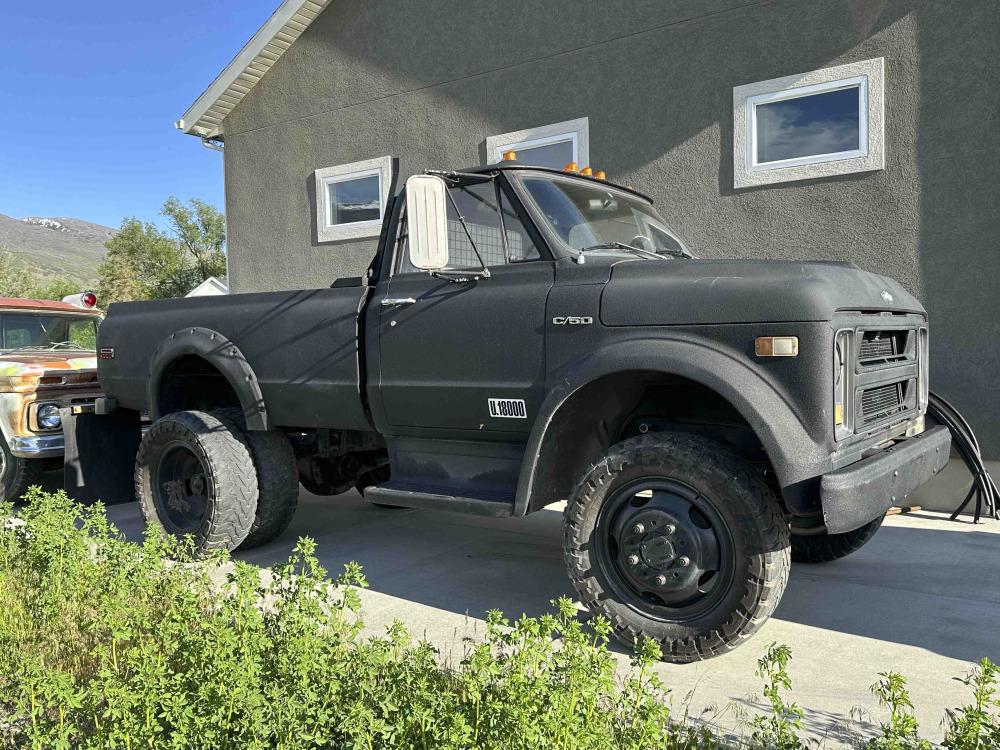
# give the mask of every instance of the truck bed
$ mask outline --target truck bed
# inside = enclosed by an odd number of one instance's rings
[[[196,327],[218,332],[238,347],[254,372],[266,405],[269,426],[372,430],[361,395],[361,364],[359,358],[359,310],[367,290],[362,285],[337,284],[334,288],[190,298],[112,304],[98,334],[98,348],[104,352],[98,366],[99,380],[107,393],[123,407],[140,411],[151,411],[147,389],[150,361],[174,333]]]

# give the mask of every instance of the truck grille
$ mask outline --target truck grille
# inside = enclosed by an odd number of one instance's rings
[[[859,363],[862,367],[883,364],[906,359],[907,337],[910,331],[902,330],[896,331],[864,331],[858,346],[858,357]]]
[[[905,402],[903,390],[905,383],[895,383],[866,389],[862,394],[861,403],[861,411],[862,423],[867,426],[901,411],[905,408]]]

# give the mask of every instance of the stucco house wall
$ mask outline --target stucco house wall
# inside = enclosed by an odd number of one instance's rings
[[[612,2],[497,0],[335,0],[223,122],[231,285],[234,292],[324,286],[336,277],[363,273],[376,242],[316,243],[312,173],[319,168],[390,155],[397,160],[397,184],[426,168],[461,167],[484,162],[487,136],[582,117],[589,117],[591,162],[614,179],[648,193],[697,255],[727,257],[845,260],[896,278],[925,301],[932,318],[932,384],[971,416],[991,455],[1000,455],[1000,401],[992,397],[994,377],[1000,369],[1000,247],[998,102],[1000,46],[1000,4],[993,0],[760,0],[623,0]],[[836,65],[881,57],[885,59],[886,163],[881,171],[742,189],[733,188],[733,87]]]

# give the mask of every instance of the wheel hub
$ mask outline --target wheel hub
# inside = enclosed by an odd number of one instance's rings
[[[185,445],[179,443],[167,446],[156,465],[155,470],[154,498],[162,521],[169,531],[180,534],[195,532],[201,524],[208,509],[208,481],[200,459]]]
[[[627,487],[609,499],[606,529],[608,548],[619,576],[632,593],[655,606],[677,608],[696,604],[710,595],[720,572],[722,553],[719,536],[702,508],[706,501],[687,485],[667,479],[652,479]]]
[[[668,568],[678,556],[668,537],[664,535],[649,535],[639,543],[641,558],[645,565],[658,570]]]

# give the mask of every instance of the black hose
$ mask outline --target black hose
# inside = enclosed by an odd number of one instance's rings
[[[959,411],[951,403],[931,391],[929,395],[928,415],[941,424],[945,425],[951,432],[953,445],[972,475],[973,483],[962,502],[949,517],[954,521],[974,497],[975,500],[974,523],[979,523],[984,509],[994,519],[998,519],[1000,508],[1000,492],[986,468],[977,439],[969,424]]]

